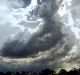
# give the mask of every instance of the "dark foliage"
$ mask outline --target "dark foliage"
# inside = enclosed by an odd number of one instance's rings
[[[62,69],[58,72],[60,73],[57,73],[53,70],[49,69],[45,69],[43,70],[39,73],[36,73],[32,71],[28,72],[27,71],[17,72],[11,72],[9,71],[5,73],[1,72],[0,71],[0,75],[80,75],[80,69],[73,69],[69,71],[64,70],[66,69]]]

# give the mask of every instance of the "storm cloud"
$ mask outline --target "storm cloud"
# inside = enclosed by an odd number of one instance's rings
[[[73,56],[74,50],[76,50],[75,48],[75,44],[77,47],[78,42],[74,33],[70,28],[71,27],[67,26],[68,21],[67,20],[67,18],[65,22],[66,15],[65,16],[64,18],[60,16],[64,14],[64,13],[59,14],[59,10],[65,7],[62,3],[64,3],[65,0],[61,0],[60,2],[57,0],[35,0],[35,1],[34,5],[32,5],[30,10],[29,13],[28,11],[29,15],[25,12],[21,10],[29,10],[27,7],[29,6],[31,0],[28,3],[28,0],[23,0],[25,4],[22,7],[22,9],[20,9],[20,13],[23,13],[20,15],[16,16],[18,17],[22,17],[22,18],[18,19],[21,21],[17,23],[20,25],[18,26],[23,26],[24,28],[24,30],[17,33],[12,39],[8,38],[2,47],[0,51],[0,55],[2,59],[0,60],[2,61],[1,64],[0,64],[1,66],[2,62],[6,62],[8,64],[5,67],[8,65],[10,66],[10,68],[14,67],[13,70],[16,66],[16,69],[20,68],[21,69],[32,68],[41,69],[45,67],[46,68],[48,67],[57,69],[58,68],[63,68],[65,63],[71,63],[76,59],[77,60],[79,59],[77,55],[76,54],[72,60],[71,59]],[[72,20],[69,16],[70,23],[69,24],[72,24]],[[24,18],[23,17],[26,16],[28,17],[26,19]],[[37,21],[41,19],[41,21],[39,22]],[[33,7],[35,8],[32,9],[32,7]],[[19,13],[18,11],[17,13]],[[70,62],[71,60],[72,62]],[[70,17],[70,14],[69,15]],[[9,60],[6,60],[7,59]],[[59,64],[60,63],[62,64]],[[24,13],[24,15],[23,14]],[[66,22],[67,21],[67,23]]]
[[[62,31],[62,25],[61,23],[56,21],[55,13],[56,13],[59,7],[58,6],[56,3],[57,3],[56,0],[53,1],[45,1],[43,4],[43,8],[40,14],[41,19],[42,18],[44,23],[42,29],[38,32],[34,33],[34,34],[27,44],[26,44],[23,42],[19,42],[19,40],[15,40],[11,42],[8,42],[6,43],[1,51],[1,55],[3,56],[14,57],[19,57],[17,58],[23,57],[30,56],[38,53],[42,51],[45,51],[51,48],[56,46],[56,44],[64,40],[61,40],[66,36],[62,33],[61,29]],[[21,37],[23,36],[22,34],[22,36],[18,39],[22,39]],[[24,34],[26,32],[22,33]]]

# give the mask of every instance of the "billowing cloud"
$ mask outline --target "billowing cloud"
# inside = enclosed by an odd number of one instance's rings
[[[43,4],[43,8],[41,13],[40,16],[43,20],[44,22],[43,26],[42,24],[43,28],[38,32],[36,32],[28,42],[27,44],[24,44],[23,40],[21,44],[19,41],[15,40],[11,42],[7,43],[7,45],[5,44],[7,46],[4,46],[2,52],[1,52],[3,56],[16,57],[24,57],[33,55],[39,53],[41,51],[45,51],[55,46],[56,46],[56,44],[62,41],[63,37],[64,37],[66,36],[62,33],[61,29],[62,31],[62,27],[61,23],[60,23],[56,21],[55,20],[56,17],[55,16],[56,11],[57,13],[58,7],[56,3],[56,1],[48,1],[50,2],[45,1]],[[24,34],[23,32],[20,38],[22,39],[19,40],[24,39],[22,38],[21,37],[23,37],[26,32],[24,32]],[[25,37],[28,37],[28,34],[26,34],[27,36]],[[48,2],[48,6],[47,4]],[[54,2],[54,6],[53,4]],[[52,11],[53,10],[55,11]]]
[[[34,0],[28,3],[28,1],[22,0],[13,0],[15,1],[11,0],[6,0],[6,1],[4,0],[0,1],[0,2],[0,15],[1,13],[0,18],[0,28],[2,29],[1,32],[3,32],[3,35],[1,33],[0,35],[3,37],[0,37],[0,40],[1,38],[3,42],[0,42],[1,46],[2,46],[2,45],[6,39],[12,35],[14,35],[20,32],[21,32],[25,31],[26,27],[28,30],[28,32],[31,32],[29,30],[34,30],[33,27],[34,29],[34,25],[35,27],[36,28],[39,24],[39,22],[37,26],[36,27],[35,24],[36,25],[37,22],[36,21],[34,22],[35,21],[31,22],[33,19],[38,21],[41,21],[36,19],[39,19],[36,17],[37,18],[34,18],[34,14],[32,18],[30,18],[32,14],[32,11],[37,8],[35,8],[37,5],[37,1],[35,0],[34,2]],[[25,4],[29,3],[27,4],[30,4],[25,7],[24,6]],[[37,14],[38,17],[38,13],[36,13],[35,12],[35,16]],[[5,32],[7,33],[9,34],[5,34]],[[21,23],[24,22],[24,24]],[[33,28],[31,28],[32,25]],[[30,22],[28,21],[31,20]],[[4,35],[5,35],[6,36],[2,36]],[[5,28],[6,26],[6,30]],[[31,25],[29,25],[28,24],[29,24]],[[28,25],[28,26],[27,28],[27,26]]]
[[[16,5],[16,10],[13,6],[11,9],[12,10],[11,14],[12,18],[10,17],[11,21],[13,19],[11,26],[21,28],[21,31],[15,34],[12,34],[12,38],[11,36],[4,44],[0,51],[1,57],[0,56],[1,60],[0,65],[1,65],[3,69],[4,67],[12,70],[16,69],[22,70],[30,68],[34,68],[38,70],[39,69],[48,68],[46,67],[52,68],[56,68],[54,69],[61,68],[68,68],[69,70],[70,66],[70,64],[75,64],[73,67],[78,67],[79,63],[79,58],[78,54],[79,46],[79,36],[78,32],[79,32],[77,29],[75,30],[74,22],[73,17],[75,17],[71,15],[75,14],[71,11],[73,11],[71,3],[73,1],[63,0],[62,1],[56,0],[44,0],[46,1],[40,0],[33,0],[30,2],[23,0],[24,1],[20,3],[28,2],[27,3],[27,5],[23,4],[25,5],[22,4],[22,7],[19,6],[18,8]],[[71,9],[66,9],[69,7]],[[76,61],[73,60],[77,59],[76,60]],[[66,66],[69,65],[68,67]],[[13,1],[12,3],[14,3]],[[72,65],[71,67],[72,69]]]

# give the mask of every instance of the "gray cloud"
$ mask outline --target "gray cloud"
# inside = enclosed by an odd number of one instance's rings
[[[41,68],[39,69],[46,67],[44,68],[48,67],[53,68],[58,68],[60,66],[61,68],[61,66],[64,62],[61,60],[66,57],[71,50],[73,46],[74,45],[76,40],[74,35],[67,26],[65,29],[65,25],[60,22],[57,18],[60,16],[58,15],[56,15],[59,7],[58,6],[56,1],[58,0],[45,0],[44,2],[43,0],[42,8],[40,12],[42,12],[38,14],[41,19],[42,17],[44,25],[43,23],[42,28],[39,32],[34,33],[34,34],[27,43],[25,39],[24,41],[24,34],[26,35],[25,38],[26,38],[29,36],[25,33],[27,32],[20,32],[20,34],[18,34],[15,38],[18,36],[19,36],[17,39],[9,41],[6,42],[1,50],[1,55],[2,57],[6,57],[13,58],[11,57],[18,59],[16,58],[21,58],[21,60],[25,58],[27,60],[28,60],[27,58],[31,57],[33,61],[30,61],[30,65],[27,66],[23,65],[22,67],[18,66],[18,68],[21,67],[19,68],[24,68],[24,70],[26,66],[30,68],[39,68],[37,69]],[[59,62],[62,62],[60,65]],[[40,53],[42,52],[42,54],[38,54]],[[51,65],[49,64],[53,64],[53,66]],[[10,66],[12,66],[11,64]]]
[[[64,36],[61,31],[62,26],[61,23],[58,23],[54,20],[56,20],[55,17],[54,18],[56,11],[57,13],[58,7],[55,0],[54,1],[44,2],[43,6],[44,6],[42,10],[42,13],[40,15],[41,19],[42,17],[44,21],[43,29],[38,33],[35,33],[32,37],[28,43],[29,44],[25,44],[22,42],[20,42],[17,40],[11,42],[7,42],[7,44],[5,44],[5,45],[1,51],[3,52],[1,52],[2,56],[17,57],[23,57],[30,56],[36,54],[41,51],[45,51],[51,48],[52,47],[56,46],[56,44],[60,42]],[[48,2],[48,6],[47,4]],[[22,39],[21,37],[20,39]]]
[[[28,6],[31,2],[31,0],[23,0],[24,4],[24,6],[22,7],[24,7]]]

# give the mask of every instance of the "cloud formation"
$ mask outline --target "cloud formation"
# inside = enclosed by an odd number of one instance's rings
[[[63,45],[66,44],[63,48],[65,54],[63,55],[66,55],[67,51],[68,51],[73,47],[71,46],[75,43],[69,43],[69,42],[67,39],[70,39],[71,42],[72,37],[71,39],[72,36],[69,36],[72,34],[68,34],[71,32],[68,33],[67,31],[67,34],[65,29],[64,31],[63,29],[63,24],[59,22],[60,21],[55,18],[59,16],[55,14],[57,13],[59,6],[58,8],[57,1],[55,0],[53,1],[49,0],[51,1],[45,0],[47,1],[44,1],[42,6],[43,8],[41,10],[40,16],[43,20],[44,24],[42,25],[42,29],[38,32],[34,33],[34,34],[28,42],[29,43],[23,43],[25,42],[19,40],[22,40],[24,37],[25,32],[22,32],[22,35],[18,34],[20,37],[20,39],[18,40],[14,40],[10,42],[6,42],[4,46],[1,51],[1,56],[12,57],[18,58],[22,58],[32,56],[34,56],[40,52],[43,52],[50,49],[51,48],[55,47],[57,44]],[[27,35],[26,37],[29,35],[25,34]],[[64,32],[65,31],[65,33],[62,32]],[[68,46],[68,42],[69,44]]]
[[[76,59],[79,62],[78,57],[75,52],[76,52],[77,51],[77,47],[78,45],[76,37],[74,33],[73,32],[74,28],[72,31],[73,26],[71,27],[67,27],[72,24],[72,16],[71,17],[70,12],[67,12],[69,17],[66,19],[66,15],[62,13],[61,14],[61,10],[59,13],[59,9],[61,9],[63,13],[62,7],[64,9],[65,9],[66,1],[68,0],[63,0],[62,2],[58,2],[58,0],[50,0],[40,1],[39,5],[38,6],[37,0],[32,0],[31,4],[28,6],[30,7],[26,6],[23,8],[13,12],[13,14],[18,18],[17,20],[19,25],[24,27],[25,29],[17,34],[11,39],[5,42],[5,43],[0,51],[1,57],[2,62],[0,63],[4,62],[5,66],[1,66],[4,68],[5,67],[10,68],[15,67],[12,69],[16,68],[25,69],[26,67],[31,68],[41,69],[45,67],[46,69],[47,67],[54,68],[63,68],[65,64],[66,68],[67,67],[67,63],[69,64]],[[25,17],[26,14],[28,15],[27,20],[26,22]],[[66,23],[66,21],[68,18],[71,22],[67,21],[69,23]],[[63,5],[64,1],[65,3],[64,8]],[[20,14],[18,15],[16,15],[16,12]],[[75,53],[75,56],[73,57],[73,54]],[[19,10],[20,12],[20,13],[18,12]],[[32,13],[30,14],[27,13]],[[73,59],[71,60],[72,57]],[[34,6],[33,4],[34,2]],[[38,14],[37,12],[38,10]],[[65,17],[63,16],[65,15]],[[28,26],[29,24],[29,28]],[[25,0],[24,1],[25,3]],[[60,63],[62,64],[59,64]]]
[[[43,20],[44,24],[43,23],[43,27],[38,33],[36,32],[28,42],[29,43],[25,44],[23,42],[21,43],[17,40],[11,41],[13,42],[8,42],[6,46],[6,43],[5,45],[1,51],[3,51],[0,53],[4,56],[15,57],[24,57],[33,55],[39,53],[41,51],[45,51],[51,48],[52,47],[56,46],[56,44],[60,42],[60,40],[61,42],[64,36],[64,34],[62,34],[62,27],[61,23],[60,23],[55,20],[56,16],[55,18],[55,13],[56,13],[58,9],[58,4],[57,6],[56,1],[48,1],[50,2],[46,1],[43,3],[43,8],[41,13],[40,16]],[[23,34],[26,32],[24,32],[21,37],[25,35]],[[47,4],[48,2],[48,6]],[[54,2],[54,6],[53,4]]]

